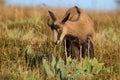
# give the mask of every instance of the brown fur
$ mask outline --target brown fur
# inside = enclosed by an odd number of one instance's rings
[[[87,14],[81,9],[79,9],[80,11],[80,16],[79,20],[75,22],[73,21],[65,21],[67,22],[63,25],[60,24],[60,21],[56,21],[55,24],[57,24],[62,27],[63,27],[63,33],[61,35],[60,40],[63,40],[64,36],[67,35],[71,35],[77,37],[82,41],[84,42],[88,36],[92,38],[94,33],[94,30],[93,23]],[[72,9],[68,10],[70,13],[69,20],[71,17],[71,15],[75,16],[78,14],[74,12],[71,12],[75,10],[75,8],[70,8]]]
[[[82,11],[82,9],[77,7],[76,5],[75,7],[73,7],[67,10],[67,12],[66,12],[64,17],[68,15],[70,13],[69,19],[67,20],[73,21],[77,21],[79,19],[81,11]]]
[[[75,53],[75,54],[71,54],[77,57],[76,52],[78,53],[79,52],[75,50],[80,48],[79,44],[80,45],[84,46],[83,47],[82,51],[84,55],[84,51],[88,45],[87,44],[89,39],[91,40],[93,36],[94,32],[93,23],[92,21],[86,13],[81,9],[77,7],[73,7],[69,9],[66,13],[63,20],[57,20],[54,14],[50,11],[49,12],[49,13],[51,17],[54,22],[53,21],[52,25],[48,25],[52,28],[54,27],[54,31],[55,29],[58,34],[56,35],[58,35],[56,39],[55,37],[56,40],[53,40],[58,43],[58,42],[63,40],[66,36],[66,39],[70,41],[72,49],[73,49],[72,52],[73,53]],[[93,49],[93,45],[91,41],[91,45]],[[61,31],[62,29],[62,33]],[[70,38],[67,38],[68,37]]]

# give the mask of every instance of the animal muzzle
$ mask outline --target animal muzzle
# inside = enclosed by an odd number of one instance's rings
[[[56,45],[58,41],[56,40],[54,40],[54,42]]]
[[[57,44],[61,44],[62,43],[62,39],[61,41],[60,38],[62,32],[58,33],[55,29],[54,32],[54,43]]]
[[[63,42],[59,40],[58,39],[57,44],[61,44]]]
[[[61,44],[63,42],[59,40],[54,40],[54,43],[57,44]]]

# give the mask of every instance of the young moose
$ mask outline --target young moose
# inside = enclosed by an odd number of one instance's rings
[[[58,20],[54,14],[53,12],[49,11],[48,11],[52,20],[54,21],[52,22],[54,23],[50,24],[48,19],[48,24],[51,28],[54,33],[54,42],[58,44],[58,43],[62,42],[65,38],[69,41],[70,41],[71,45],[73,46],[72,49],[73,47],[73,52],[75,52],[75,53],[71,53],[74,54],[76,54],[76,50],[76,48],[80,50],[81,46],[80,48],[80,44],[82,47],[82,57],[84,57],[85,53],[85,49],[87,49],[87,47],[90,54],[91,59],[92,58],[94,57],[94,53],[93,44],[91,40],[93,36],[94,31],[93,24],[93,23],[87,14],[81,9],[76,6],[72,8],[71,8],[66,12],[65,16],[62,20]]]

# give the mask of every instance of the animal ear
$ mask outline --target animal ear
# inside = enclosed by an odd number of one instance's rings
[[[69,19],[70,13],[69,14],[68,13],[66,17],[65,15],[65,17],[62,21],[62,23],[64,23]]]
[[[76,6],[74,7],[77,9],[77,13],[80,14],[80,11],[78,7]]]
[[[52,25],[50,22],[50,18],[48,18],[47,21],[48,26],[51,27]]]
[[[53,12],[49,11],[48,10],[50,17],[51,15],[52,20],[55,21],[56,19],[56,18]]]

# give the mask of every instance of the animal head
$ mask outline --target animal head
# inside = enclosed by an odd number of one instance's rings
[[[63,27],[64,27],[66,22],[69,20],[70,22],[70,20],[73,21],[79,20],[78,19],[80,15],[79,9],[76,5],[75,7],[69,9],[66,13],[63,19],[61,20],[57,19],[55,15],[52,11],[48,11],[49,14],[53,22],[51,23],[50,24],[50,19],[48,19],[47,23],[49,27],[50,27],[53,32],[54,36],[54,42],[57,43],[61,42],[65,36],[67,34],[63,33],[66,31],[63,31]],[[72,18],[75,14],[76,13],[72,11],[75,11],[75,9],[78,14],[77,15],[78,17],[74,20],[72,20]]]
[[[48,11],[51,18],[53,22],[51,23],[48,21],[51,19],[48,19],[47,23],[49,27],[50,27],[53,32],[54,36],[54,41],[55,43],[59,43],[61,35],[63,31],[63,27],[66,22],[68,19],[70,15],[70,13],[67,15],[61,20],[57,19],[53,12],[49,11]]]

